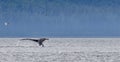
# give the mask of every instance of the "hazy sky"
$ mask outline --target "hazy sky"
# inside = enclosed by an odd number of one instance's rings
[[[0,0],[0,37],[120,37],[120,0]]]

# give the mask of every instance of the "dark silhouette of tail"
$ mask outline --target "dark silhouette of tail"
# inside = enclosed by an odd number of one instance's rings
[[[44,47],[43,42],[46,40],[50,40],[46,38],[42,38],[40,39],[20,39],[23,40],[30,40],[38,43],[40,47],[41,46]]]

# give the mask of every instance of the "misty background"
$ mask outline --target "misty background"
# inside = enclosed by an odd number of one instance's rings
[[[120,0],[0,0],[0,37],[120,37]]]

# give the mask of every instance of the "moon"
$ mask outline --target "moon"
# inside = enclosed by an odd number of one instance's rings
[[[8,26],[8,22],[4,22],[4,25],[7,26]]]

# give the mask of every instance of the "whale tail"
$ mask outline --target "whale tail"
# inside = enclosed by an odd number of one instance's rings
[[[46,40],[50,40],[47,38],[42,38],[40,39],[20,39],[23,40],[30,40],[38,43],[40,47],[41,46],[44,47],[43,41],[44,42]]]

